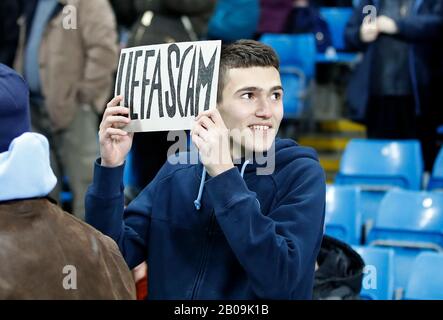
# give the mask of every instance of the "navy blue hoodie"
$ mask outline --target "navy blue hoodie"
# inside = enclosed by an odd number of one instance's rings
[[[248,165],[242,177],[238,166],[215,177],[207,177],[202,190],[201,207],[198,211],[194,202],[198,195],[203,169],[201,164],[165,164],[154,179],[124,211],[123,166],[115,168],[105,168],[96,163],[93,182],[86,195],[86,221],[116,241],[130,269],[146,260],[148,264],[149,299],[310,299],[312,295],[315,263],[323,235],[325,196],[325,177],[314,150],[298,146],[293,140],[277,140],[275,144],[275,172],[270,175],[256,175],[257,164]]]

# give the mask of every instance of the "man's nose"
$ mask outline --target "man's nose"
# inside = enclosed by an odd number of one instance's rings
[[[272,117],[272,107],[270,102],[265,98],[261,99],[260,99],[256,112],[256,116],[258,117],[265,118],[267,119]]]

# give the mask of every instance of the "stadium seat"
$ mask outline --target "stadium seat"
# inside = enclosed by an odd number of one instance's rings
[[[352,245],[357,245],[360,243],[361,229],[361,218],[358,209],[359,193],[359,189],[355,187],[339,186],[328,185],[327,187],[326,198],[326,205],[325,228],[326,234]]]
[[[315,70],[316,48],[314,36],[311,34],[299,34],[295,35],[283,34],[265,34],[261,37],[260,41],[274,48],[279,57],[281,66],[280,70],[282,83],[284,90],[284,115],[286,119],[295,119],[300,118],[307,107],[307,91],[311,81],[315,75]]]
[[[315,77],[316,49],[316,45],[314,35],[310,34],[264,34],[260,39],[260,41],[272,47],[277,53],[279,57],[281,66],[282,68],[289,67],[294,67],[300,70],[304,75],[307,81],[306,84]]]
[[[361,256],[365,263],[364,275],[360,297],[364,300],[392,300],[394,297],[394,251],[388,248],[366,247],[354,247],[358,254]]]
[[[443,253],[425,252],[418,255],[414,262],[406,290],[404,299],[411,300],[443,300]]]
[[[378,213],[373,227],[369,233],[367,243],[371,246],[381,246],[394,248],[395,254],[395,282],[396,288],[405,288],[409,277],[412,264],[417,254],[423,251],[443,251],[443,194],[434,192],[422,192],[403,190],[398,189],[387,192],[380,205]]]
[[[401,188],[415,190],[421,190],[423,170],[423,160],[419,141],[413,140],[394,141],[386,140],[352,139],[348,144],[341,160],[338,174],[336,175],[335,184],[340,185],[357,185],[361,187],[361,210],[363,222],[367,225],[371,225],[377,213],[380,202],[387,190],[394,188]]]
[[[280,70],[282,85],[284,89],[283,103],[284,107],[284,114],[285,118],[300,118],[303,113],[305,105],[306,91],[305,79],[304,74],[300,70],[296,68],[287,67]]]
[[[415,140],[407,140],[399,141],[383,140],[353,139],[347,145],[340,164],[339,172],[336,178],[336,184],[351,184],[364,185],[370,187],[378,187],[387,188],[395,186],[406,189],[415,190],[420,190],[422,181],[423,169],[423,163],[420,142]]]
[[[347,24],[353,13],[353,8],[339,7],[320,7],[320,13],[327,23],[332,37],[332,41],[333,45],[336,50],[341,51],[345,50],[345,29]]]
[[[433,169],[432,174],[429,181],[428,190],[443,190],[443,148],[442,148],[439,153],[436,160],[435,161]]]

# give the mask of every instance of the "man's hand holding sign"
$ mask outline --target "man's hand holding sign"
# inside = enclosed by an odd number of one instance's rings
[[[204,112],[198,115],[195,126],[191,133],[192,140],[198,149],[202,162],[206,168],[210,176],[214,177],[234,167],[230,152],[229,136],[229,132],[218,110],[213,110]]]
[[[116,167],[123,164],[132,144],[133,134],[123,130],[122,128],[126,126],[131,120],[126,116],[129,112],[128,108],[120,106],[118,105],[123,101],[123,97],[118,96],[109,102],[103,116],[103,119],[100,125],[99,136],[101,159],[101,164],[106,167]]]

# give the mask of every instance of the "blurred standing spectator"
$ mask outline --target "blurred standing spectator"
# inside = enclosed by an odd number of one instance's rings
[[[117,65],[118,55],[117,33],[114,14],[107,0],[78,0],[74,2],[66,0],[27,0],[24,7],[24,17],[21,22],[21,33],[15,66],[18,71],[22,73],[29,84],[31,104],[31,117],[33,129],[49,138],[52,154],[52,164],[60,183],[51,195],[57,198],[61,188],[62,177],[67,175],[74,198],[73,203],[73,213],[80,218],[84,218],[84,195],[88,186],[92,181],[92,164],[98,153],[97,138],[97,112],[101,112],[111,91],[113,73]]]
[[[128,42],[129,47],[173,42],[196,41],[206,37],[208,24],[216,4],[216,0],[112,0],[117,17],[124,23],[132,26]],[[136,188],[128,198],[133,197],[146,185],[152,180],[167,159],[167,151],[174,141],[167,141],[167,132],[141,132],[135,134],[131,151],[133,170],[138,173],[135,178]]]
[[[293,7],[293,0],[261,0],[260,4],[261,8],[260,20],[258,30],[258,36],[259,36],[265,33],[283,33],[286,27],[287,21]]]
[[[0,3],[0,62],[12,67],[17,47],[19,34],[19,28],[17,22],[19,18],[20,14],[20,9],[21,1],[17,0],[2,0]]]
[[[364,60],[355,71],[348,88],[348,100],[352,118],[363,121],[367,126],[369,138],[392,139],[417,139],[421,140],[427,171],[431,170],[437,151],[437,126],[443,122],[443,108],[441,108],[441,85],[443,81],[443,44],[441,40],[443,31],[443,2],[439,0],[400,0],[396,1],[380,0],[362,0],[348,24],[346,32],[346,40],[351,49],[355,49],[365,52]],[[363,14],[366,5],[373,5],[377,10],[377,17]]]
[[[322,53],[332,46],[332,40],[330,31],[327,23],[321,16],[317,8],[311,4],[309,0],[293,0],[293,7],[290,13],[284,32],[287,33],[310,33],[314,34],[316,41],[317,51]]]

